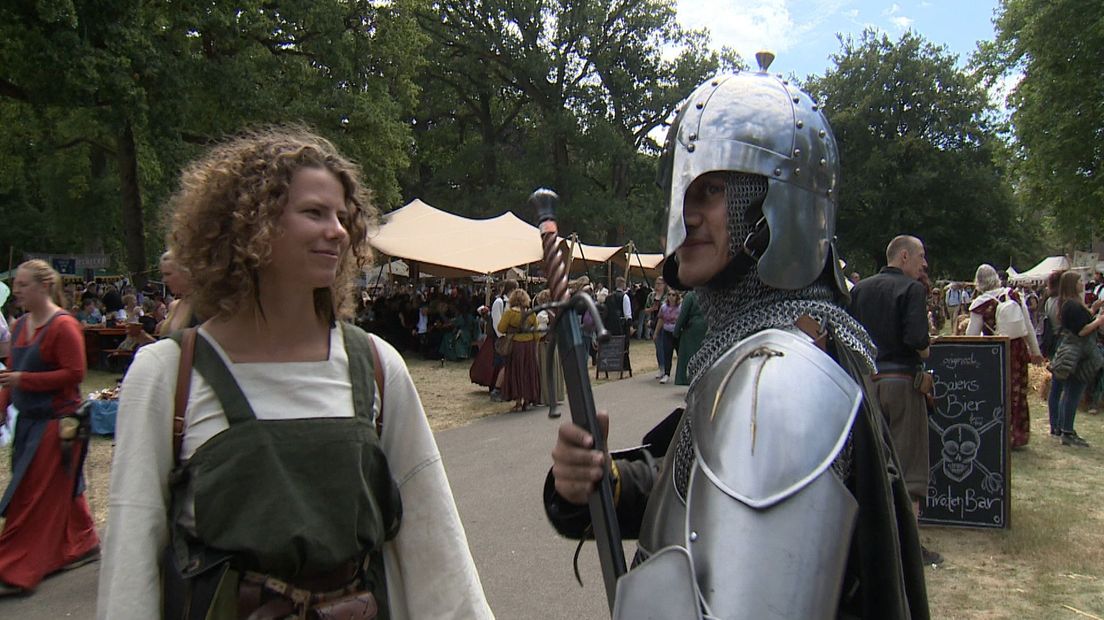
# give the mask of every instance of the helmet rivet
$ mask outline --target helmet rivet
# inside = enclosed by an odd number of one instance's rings
[[[695,133],[691,133],[689,136],[689,140],[694,141],[694,140],[698,139],[698,135]]]
[[[695,150],[695,145],[693,144],[689,144],[686,148],[688,152],[694,152]]]
[[[781,176],[782,172],[781,168],[775,168],[774,173],[775,176]]]
[[[689,535],[689,539],[691,542],[695,542],[698,540],[699,536],[697,532],[695,531],[691,531]]]
[[[819,165],[823,167],[824,166],[826,166],[826,159],[823,158],[819,160]]]
[[[704,105],[702,102],[698,102],[695,106],[698,110],[703,109]]]
[[[793,153],[793,157],[800,157],[801,153],[801,150],[799,149],[794,149]]]
[[[803,121],[799,120],[798,120],[796,124],[796,127],[799,129],[803,128],[804,124]]]
[[[715,80],[711,82],[711,85],[715,87],[719,85],[719,81]]]
[[[801,171],[801,169],[799,168],[795,168],[793,173],[795,177],[796,176],[799,176]]]
[[[788,80],[783,80],[783,85],[787,85],[788,87],[789,83]]]
[[[824,131],[823,129],[818,132],[819,137],[824,138],[826,135],[825,129]]]
[[[814,104],[812,107],[813,112],[818,110],[818,106]]]
[[[792,102],[796,104],[800,103],[800,97],[796,96],[794,96],[792,100],[794,101]]]
[[[833,194],[833,191],[830,187],[827,191],[827,195],[830,196],[834,195]]]

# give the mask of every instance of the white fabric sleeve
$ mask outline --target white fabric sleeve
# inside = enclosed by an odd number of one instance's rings
[[[630,320],[632,319],[631,297],[626,291],[623,295],[623,314],[625,319]]]
[[[1031,357],[1038,357],[1042,355],[1041,350],[1029,311],[1024,300],[1024,296],[1020,295],[1019,304],[1023,313],[1024,324],[1028,326],[1027,335],[1023,337],[1026,339]]]
[[[965,335],[970,336],[977,336],[982,334],[983,318],[978,313],[971,311],[969,317],[969,322],[966,330]]]
[[[395,620],[431,618],[460,620],[492,618],[454,501],[441,458],[415,387],[403,360],[396,350],[380,338],[372,336],[382,362],[384,375],[382,436],[381,441],[392,475],[399,487],[403,511],[399,532],[395,539],[385,545],[384,554],[391,618]]]
[[[97,618],[110,620],[160,618],[161,612],[160,554],[168,542],[167,512],[169,501],[168,477],[172,467],[172,422],[176,369],[179,362],[180,349],[174,341],[164,340],[142,348],[138,351],[122,385],[117,420],[114,458],[111,470],[108,526],[99,578]]]
[[[502,333],[498,329],[498,325],[504,312],[505,303],[501,297],[497,297],[492,304],[491,313],[491,320],[492,326],[496,335],[497,336],[501,337]]]

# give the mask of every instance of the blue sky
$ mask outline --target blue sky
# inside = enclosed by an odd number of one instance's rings
[[[992,18],[1000,0],[899,0],[895,2],[868,0],[677,0],[678,18],[682,25],[693,28],[708,28],[715,47],[728,46],[737,50],[748,65],[755,66],[754,53],[762,48],[772,51],[778,56],[771,67],[772,71],[804,77],[813,74],[823,74],[832,64],[829,56],[840,49],[836,33],[858,37],[865,27],[873,27],[896,39],[909,28],[933,43],[946,46],[950,52],[959,55],[959,66],[964,66],[979,40],[991,40],[994,36]]]

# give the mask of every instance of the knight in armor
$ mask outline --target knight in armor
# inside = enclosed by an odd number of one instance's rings
[[[669,286],[694,290],[708,322],[708,336],[690,362],[691,383],[684,409],[678,409],[645,437],[642,447],[606,455],[590,449],[591,436],[570,422],[561,425],[544,494],[546,513],[559,533],[577,539],[589,536],[590,514],[585,503],[610,462],[621,533],[639,541],[631,569],[617,584],[614,618],[844,618],[921,619],[929,616],[919,540],[911,506],[871,382],[876,350],[865,330],[845,311],[848,295],[834,243],[839,175],[838,151],[831,129],[815,101],[795,86],[766,72],[773,55],[760,53],[760,70],[718,77],[699,86],[685,102],[669,132],[661,162],[659,182],[669,195],[665,278]]]

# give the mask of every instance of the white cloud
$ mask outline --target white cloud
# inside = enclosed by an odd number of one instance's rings
[[[728,46],[735,49],[745,61],[754,64],[754,53],[764,49],[779,53],[789,50],[831,16],[838,13],[842,7],[852,0],[677,0],[678,19],[684,26],[695,29],[704,28],[710,31],[714,47]]]
[[[845,11],[845,16],[849,18],[854,19],[858,18],[858,17],[860,13],[858,9],[852,9],[846,12]]]
[[[914,21],[913,19],[900,14],[901,12],[901,6],[895,3],[888,8],[882,11],[882,16],[887,17],[889,22],[895,26],[900,30],[906,30],[911,27]]]
[[[795,24],[786,2],[754,0],[750,1],[728,0],[679,0],[678,7],[679,20],[685,25],[692,28],[708,28],[715,44],[733,47],[746,59],[752,59],[756,50],[769,49],[778,52],[786,51],[792,41]]]

